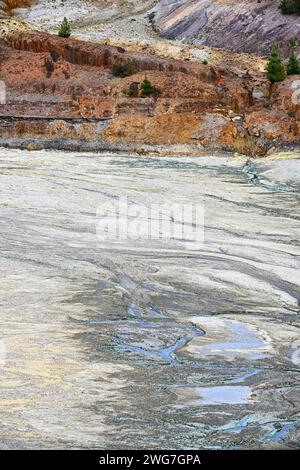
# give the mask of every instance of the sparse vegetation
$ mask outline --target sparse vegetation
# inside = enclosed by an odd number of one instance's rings
[[[279,7],[282,13],[285,14],[296,14],[296,13],[300,14],[300,0],[282,0]]]
[[[205,60],[202,60],[202,64],[207,65],[208,64],[208,60],[207,59],[203,59]]]
[[[296,50],[297,52],[297,42],[296,38],[291,38],[289,42],[290,46],[290,54],[289,61],[287,67],[287,75],[298,74],[300,74],[300,65],[298,60]]]
[[[278,46],[274,43],[272,46],[270,55],[268,60],[267,69],[267,75],[270,82],[273,83],[282,81],[286,77],[286,73],[284,64],[283,64]]]
[[[161,94],[161,90],[152,85],[152,83],[146,78],[145,78],[141,85],[141,97],[144,98],[152,96],[157,97]]]
[[[64,17],[64,19],[61,25],[58,35],[61,37],[67,38],[71,36],[71,28],[69,23],[66,17]]]

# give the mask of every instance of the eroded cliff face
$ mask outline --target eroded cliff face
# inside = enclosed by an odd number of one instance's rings
[[[270,46],[274,41],[278,42],[284,52],[288,49],[287,44],[289,39],[294,36],[300,38],[300,18],[294,15],[282,15],[279,9],[280,0],[263,0],[259,1],[247,0],[161,0],[152,12],[152,20],[157,30],[164,36],[171,39],[180,39],[191,43],[202,44],[234,50],[264,54],[268,53]]]
[[[224,68],[178,60],[163,59],[151,54],[136,52],[129,52],[122,48],[96,44],[40,33],[23,34],[2,41],[0,52],[0,79],[6,83],[6,103],[0,105],[0,144],[9,146],[90,149],[126,149],[139,150],[144,146],[151,147],[185,145],[190,153],[208,149],[235,151],[252,155],[263,155],[272,148],[299,144],[300,106],[293,103],[295,77],[291,77],[279,86],[274,87],[271,99],[269,86],[263,73],[237,72]],[[139,91],[140,85],[146,77],[162,92],[158,96],[142,98]],[[125,64],[131,68],[133,75],[123,78],[115,77],[112,72],[113,66]]]

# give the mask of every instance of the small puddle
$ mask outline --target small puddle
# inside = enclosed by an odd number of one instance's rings
[[[246,356],[250,359],[256,360],[264,358],[268,356],[265,352],[258,351],[266,347],[266,343],[256,336],[255,332],[251,330],[248,326],[241,323],[230,321],[225,321],[225,325],[229,328],[234,336],[234,341],[230,341],[222,343],[216,343],[211,347],[216,351],[221,351],[229,356],[233,355],[237,352]]]
[[[212,342],[211,344],[207,344],[200,348],[202,357],[219,355],[230,359],[234,359],[237,357],[244,357],[251,360],[256,360],[265,358],[269,356],[267,349],[268,346],[266,342],[257,336],[255,331],[248,325],[243,324],[239,322],[228,320],[215,320],[215,326],[208,319],[206,322],[210,328],[219,326],[219,337],[227,331],[229,332],[230,337],[221,342]],[[205,329],[205,323],[203,322],[204,327]]]
[[[176,387],[174,391],[175,391],[178,401],[182,403],[175,406],[178,408],[189,406],[214,405],[233,404],[246,404],[251,393],[250,387],[246,386],[215,386],[213,387]]]

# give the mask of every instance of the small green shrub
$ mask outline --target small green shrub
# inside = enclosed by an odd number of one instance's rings
[[[152,85],[152,83],[146,78],[145,78],[141,85],[141,97],[144,98],[152,96],[156,97],[160,95],[161,94],[161,90]]]
[[[203,59],[205,60],[202,60],[202,64],[207,65],[208,64],[208,60],[207,59]]]
[[[60,27],[60,29],[58,35],[61,37],[67,38],[71,36],[71,28],[69,23],[66,17],[64,17],[64,19]]]
[[[289,40],[289,44],[291,48],[296,48],[298,44],[297,43],[297,39],[294,37],[293,37]]]

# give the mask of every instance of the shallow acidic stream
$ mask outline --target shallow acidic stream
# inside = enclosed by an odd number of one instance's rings
[[[70,154],[55,152],[26,152],[1,149],[0,154],[0,323],[0,394],[0,448],[168,448],[177,449],[292,448],[298,446],[300,430],[299,254],[300,215],[299,211],[300,159],[272,161],[268,160],[246,161],[229,158],[147,158],[126,156]],[[101,240],[96,236],[99,210],[110,209],[119,196],[127,196],[130,205],[141,207],[162,203],[200,204],[205,212],[205,244],[143,239],[137,242]]]

